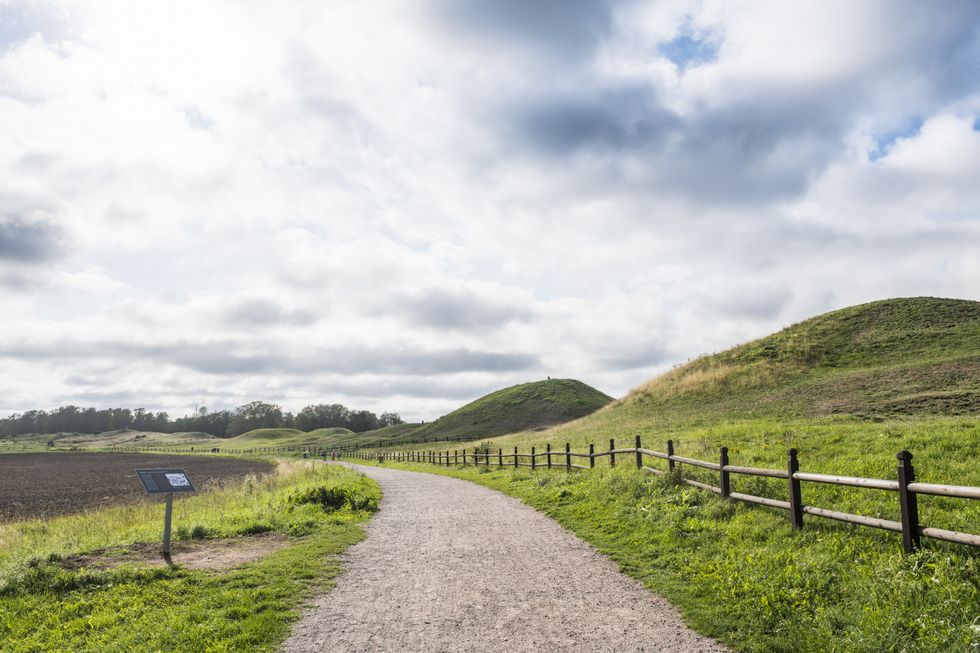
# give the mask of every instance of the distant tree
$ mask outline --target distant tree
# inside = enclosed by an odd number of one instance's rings
[[[142,431],[143,430],[147,430],[147,412],[145,408],[136,408],[133,412],[133,417],[131,425],[134,429]]]
[[[226,430],[227,435],[234,436],[259,428],[275,428],[282,427],[284,422],[282,408],[278,405],[260,401],[253,401],[235,409]]]
[[[347,428],[355,432],[361,432],[373,430],[379,428],[379,421],[377,417],[373,412],[365,410],[351,411]]]
[[[295,427],[305,431],[312,431],[320,428],[347,427],[350,415],[349,409],[340,404],[314,404],[306,407],[295,416]]]
[[[405,423],[398,413],[391,412],[385,412],[378,418],[379,427],[383,428],[384,427],[392,426]]]

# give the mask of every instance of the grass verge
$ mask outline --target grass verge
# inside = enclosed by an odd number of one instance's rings
[[[110,546],[158,539],[163,510],[156,504],[128,506],[45,522],[21,522],[0,526],[0,650],[13,652],[42,651],[273,651],[287,634],[301,600],[315,590],[327,588],[340,570],[336,555],[363,537],[361,525],[379,505],[381,491],[373,481],[340,467],[287,462],[280,474],[192,496],[175,504],[175,523],[177,540],[204,533],[210,537],[275,532],[289,535],[292,545],[238,569],[223,572],[129,566],[107,570],[62,568],[60,561],[64,556]]]

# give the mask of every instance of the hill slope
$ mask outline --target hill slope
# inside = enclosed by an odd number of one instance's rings
[[[930,298],[885,300],[838,310],[809,319],[774,334],[714,355],[702,357],[636,388],[620,405],[641,405],[644,411],[682,420],[695,417],[760,417],[772,415],[810,417],[835,414],[894,416],[899,415],[980,414],[980,302]]]
[[[550,379],[545,381],[526,383],[502,389],[474,401],[412,432],[411,440],[418,441],[446,438],[476,439],[521,431],[534,430],[570,421],[592,413],[612,401],[610,397],[579,381],[571,379]]]

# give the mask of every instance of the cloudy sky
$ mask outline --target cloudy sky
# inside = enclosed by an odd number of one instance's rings
[[[263,398],[293,409],[323,401],[428,419],[495,388],[548,376],[577,378],[615,395],[692,356],[725,348],[830,309],[890,296],[930,295],[980,299],[980,2],[958,1],[373,0],[361,2],[0,0],[0,413],[65,404],[146,407],[182,415],[201,403],[216,410]]]

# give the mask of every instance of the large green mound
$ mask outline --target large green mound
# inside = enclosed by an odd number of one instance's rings
[[[873,416],[980,414],[980,302],[931,298],[906,298],[879,301],[842,309],[809,319],[769,336],[714,355],[701,357],[634,390],[621,404],[665,417],[694,418],[788,416],[811,417],[838,414]]]
[[[526,383],[502,389],[474,401],[412,432],[410,438],[414,441],[454,438],[470,440],[516,432],[541,429],[570,421],[590,414],[612,401],[611,397],[579,381],[571,379],[550,379],[543,381]]]

